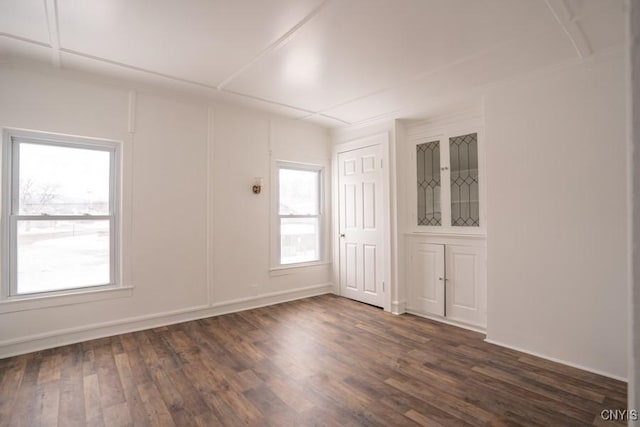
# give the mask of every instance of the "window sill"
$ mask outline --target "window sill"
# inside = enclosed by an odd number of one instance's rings
[[[311,267],[324,266],[332,264],[331,262],[325,261],[320,261],[316,262],[303,263],[287,265],[269,268],[270,276],[278,276],[290,274],[294,274],[298,269]]]
[[[79,304],[118,298],[129,297],[133,294],[133,287],[108,287],[96,289],[73,290],[69,292],[47,295],[42,294],[30,296],[22,296],[10,297],[4,300],[0,301],[0,314],[22,311],[34,310],[53,307]]]

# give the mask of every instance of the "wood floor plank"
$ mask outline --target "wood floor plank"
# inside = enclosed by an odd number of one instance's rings
[[[145,382],[138,379],[135,374],[135,370],[130,363],[132,359],[140,358],[136,347],[128,352],[117,354],[114,357],[115,364],[122,386],[124,395],[131,420],[134,425],[139,426],[146,426],[150,424],[141,398],[136,386]]]
[[[409,409],[406,414],[405,413],[406,417],[416,422],[421,426],[426,427],[445,427],[444,425],[424,415],[413,409]]]
[[[9,425],[12,415],[15,410],[15,406],[16,400],[20,394],[21,384],[25,373],[27,362],[31,355],[24,355],[8,359],[4,359],[2,365],[2,380],[0,383],[0,427],[5,427]]]
[[[83,381],[84,389],[83,387],[84,397],[85,419],[88,424],[95,426],[104,425],[103,410],[100,396],[100,392],[98,376],[97,374],[92,374],[84,376]]]
[[[85,426],[84,397],[83,372],[82,366],[84,354],[81,344],[76,344],[61,348],[60,387],[60,393],[58,417],[58,425],[63,426]]]
[[[103,407],[107,407],[125,402],[125,397],[115,361],[111,343],[108,343],[95,348],[95,362],[97,365],[97,372],[99,383],[101,403]]]
[[[47,382],[47,383],[38,385],[36,391],[34,410],[33,425],[42,426],[56,426],[58,423],[59,405],[60,391],[58,384]]]
[[[152,426],[175,426],[173,419],[162,398],[156,386],[153,382],[139,384],[137,388],[144,406],[146,412]]]
[[[37,381],[39,385],[52,381],[56,381],[60,379],[60,370],[61,354],[57,352],[49,355],[43,356],[43,360],[40,368]]]
[[[106,425],[110,427],[128,427],[134,425],[127,402],[123,402],[106,408],[104,410],[104,420]]]
[[[36,410],[39,404],[38,399],[33,397],[37,395],[37,380],[42,358],[41,353],[34,353],[27,356],[26,363],[24,367],[24,373],[19,387],[16,391],[17,395],[9,417],[8,425],[13,426],[26,426],[35,424],[35,421],[39,415]]]
[[[471,425],[522,426],[621,425],[600,419],[602,409],[626,409],[626,383],[486,343],[481,334],[410,315],[394,316],[373,307],[331,295],[325,295],[252,310],[116,336],[0,360],[0,427],[25,425],[96,426],[333,426],[467,426]]]

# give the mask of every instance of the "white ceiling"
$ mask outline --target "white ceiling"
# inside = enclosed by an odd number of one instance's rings
[[[365,123],[379,118],[406,117],[435,112],[450,103],[469,101],[485,86],[556,63],[582,57],[624,43],[624,0],[180,0],[0,0],[0,55],[50,61],[52,66],[85,71],[186,89],[219,99],[250,105],[329,126]]]

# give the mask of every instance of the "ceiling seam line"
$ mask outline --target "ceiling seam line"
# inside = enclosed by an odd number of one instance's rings
[[[267,47],[251,60],[223,80],[217,87],[218,90],[221,90],[239,76],[263,58],[283,46],[304,26],[318,16],[323,9],[332,1],[330,0],[325,0],[309,14],[308,14],[294,26]]]

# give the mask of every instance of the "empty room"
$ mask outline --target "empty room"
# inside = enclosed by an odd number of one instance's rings
[[[625,0],[0,0],[0,426],[507,426],[640,425],[639,331],[640,319],[640,1]]]

